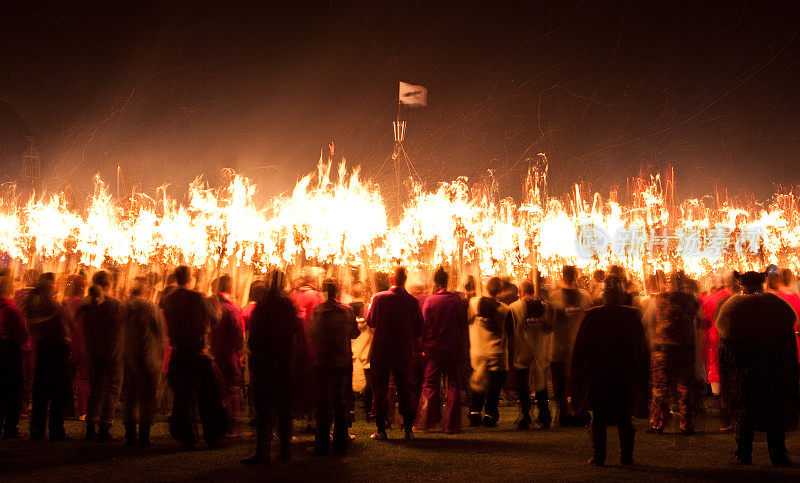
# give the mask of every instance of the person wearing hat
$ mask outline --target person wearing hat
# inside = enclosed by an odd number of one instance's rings
[[[800,403],[800,369],[794,332],[797,315],[790,305],[774,294],[762,291],[766,273],[751,272],[740,275],[734,272],[743,287],[743,294],[732,296],[721,308],[716,322],[720,337],[720,351],[719,355],[722,401],[730,410],[735,427],[737,447],[731,462],[738,465],[752,465],[752,445],[755,431],[766,431],[770,461],[777,466],[788,466],[790,462],[785,442],[785,432],[797,428]]]

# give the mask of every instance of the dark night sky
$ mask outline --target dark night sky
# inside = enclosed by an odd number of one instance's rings
[[[148,190],[169,181],[181,188],[201,172],[216,184],[220,167],[231,166],[252,176],[267,194],[290,190],[297,177],[313,169],[321,149],[333,138],[340,154],[388,187],[396,181],[393,169],[378,170],[392,150],[391,122],[395,114],[398,79],[429,87],[429,108],[405,111],[408,122],[407,149],[424,181],[431,184],[465,174],[475,180],[494,168],[504,194],[518,196],[529,158],[545,151],[550,161],[551,192],[564,193],[577,180],[603,192],[640,172],[675,165],[680,197],[710,193],[715,182],[722,182],[732,191],[749,190],[763,199],[779,184],[800,185],[800,8],[797,2],[579,2],[546,1],[519,5],[502,2],[323,2],[313,5],[267,3],[251,8],[232,2],[33,2],[0,0],[0,98],[12,103],[40,140],[46,163],[46,186],[60,189],[69,184],[88,189],[94,172],[113,182],[118,164],[127,183],[136,182]]]

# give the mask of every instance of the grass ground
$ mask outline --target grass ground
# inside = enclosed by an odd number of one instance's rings
[[[185,451],[167,436],[167,424],[161,420],[154,428],[153,446],[149,448],[125,448],[121,442],[99,444],[80,441],[84,424],[75,421],[67,423],[68,435],[76,440],[59,443],[36,442],[25,439],[0,442],[0,480],[73,480],[77,479],[128,480],[281,480],[285,479],[378,481],[389,480],[428,480],[451,479],[469,481],[500,480],[706,480],[783,480],[800,481],[800,467],[772,468],[769,463],[763,435],[757,436],[752,467],[730,467],[728,462],[734,443],[733,436],[718,434],[719,422],[713,417],[702,418],[698,423],[699,435],[687,438],[677,434],[674,427],[665,435],[644,434],[645,423],[637,420],[636,465],[627,469],[618,466],[616,435],[614,430],[609,431],[609,467],[596,469],[586,463],[591,454],[586,429],[563,429],[520,431],[513,429],[514,409],[506,406],[503,410],[500,426],[494,429],[468,428],[462,435],[450,436],[440,433],[417,433],[418,441],[404,442],[400,430],[390,431],[388,443],[369,440],[373,426],[364,422],[361,414],[350,432],[358,436],[347,456],[313,457],[304,453],[312,443],[312,436],[298,434],[294,449],[294,460],[290,463],[273,462],[270,467],[248,467],[238,462],[253,451],[255,439],[251,436],[228,440],[222,449],[208,450],[201,444],[198,450]],[[790,435],[788,441],[790,455],[800,459],[800,438]],[[118,423],[114,431],[122,432]]]

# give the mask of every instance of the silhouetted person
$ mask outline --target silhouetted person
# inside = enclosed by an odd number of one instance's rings
[[[720,337],[720,353],[719,357],[722,401],[730,410],[736,433],[737,448],[732,463],[747,465],[752,463],[752,445],[755,431],[766,431],[770,460],[774,466],[790,465],[784,435],[798,426],[798,409],[800,405],[798,359],[794,330],[797,317],[790,305],[776,295],[763,292],[764,273],[748,272],[740,276],[735,272],[742,286],[743,294],[730,297],[721,308],[716,322]]]
[[[248,342],[251,392],[256,411],[256,426],[257,444],[255,454],[241,462],[248,464],[268,464],[270,457],[270,444],[272,437],[273,417],[277,417],[280,443],[280,460],[291,460],[291,436],[292,416],[291,409],[296,359],[302,356],[300,339],[303,335],[302,323],[294,304],[285,291],[285,277],[283,272],[276,270],[271,274],[269,286],[263,296],[257,303],[251,317]],[[300,381],[306,385],[309,381]]]
[[[648,402],[647,387],[649,376],[649,349],[638,309],[621,305],[627,298],[624,287],[616,276],[610,275],[606,279],[603,294],[603,305],[588,310],[583,319],[574,344],[571,366],[571,384],[572,404],[578,412],[591,408],[593,416],[590,428],[593,456],[589,463],[603,467],[606,460],[606,433],[608,425],[616,425],[619,433],[621,465],[633,465],[634,437],[635,431],[632,422],[633,413],[646,412]]]
[[[475,296],[476,292],[475,280],[473,276],[469,275],[463,285],[463,292],[459,292],[460,301],[456,318],[458,322],[456,326],[457,356],[460,378],[467,397],[467,401],[470,401],[472,392],[470,381],[473,372],[470,357],[470,345],[468,313],[470,300]]]
[[[68,277],[64,300],[60,301],[69,325],[71,342],[71,374],[73,391],[75,399],[74,410],[76,417],[86,419],[89,390],[89,366],[82,324],[78,319],[77,313],[85,294],[87,281],[85,276],[81,274],[75,274]]]
[[[36,369],[33,384],[33,402],[30,434],[32,439],[43,439],[45,432],[45,426],[47,422],[51,441],[61,441],[66,439],[64,428],[64,412],[70,396],[70,347],[69,330],[66,319],[60,306],[54,299],[55,293],[55,276],[51,273],[45,273],[40,276],[35,288],[28,292],[25,302],[25,314],[36,355],[35,362]]]
[[[13,291],[13,281],[7,270],[0,274],[0,431],[4,439],[13,439],[19,436],[18,425],[22,408],[23,378],[23,346],[28,340],[27,328],[21,314],[11,298]]]
[[[111,440],[110,429],[113,424],[115,410],[118,403],[121,379],[121,303],[110,296],[111,280],[109,273],[101,270],[94,274],[88,296],[83,299],[76,315],[82,324],[89,365],[89,395],[87,405],[86,428],[85,440],[91,441],[96,438],[99,443]],[[99,424],[99,433],[95,428]]]
[[[649,432],[663,433],[668,418],[673,394],[676,396],[679,408],[678,417],[681,433],[688,436],[694,434],[692,394],[692,384],[695,378],[696,348],[696,331],[700,305],[696,298],[685,292],[685,277],[678,273],[672,273],[669,278],[669,289],[657,296],[653,303],[651,320],[645,323],[652,326],[652,399]]]
[[[328,279],[323,282],[323,292],[328,299],[314,308],[307,331],[309,347],[313,347],[311,361],[311,365],[314,376],[313,380],[316,387],[316,433],[314,454],[321,456],[328,454],[332,442],[334,452],[345,454],[349,440],[347,422],[349,395],[352,385],[350,377],[352,366],[351,340],[357,338],[360,333],[352,308],[337,302],[338,288],[335,281]],[[333,442],[330,436],[331,416],[333,420]]]
[[[583,426],[586,422],[586,414],[571,415],[567,404],[568,392],[568,367],[571,360],[571,354],[576,334],[585,311],[591,306],[591,301],[588,293],[578,288],[577,284],[578,272],[574,266],[564,266],[562,270],[562,287],[553,291],[550,295],[550,305],[553,311],[553,331],[551,373],[554,396],[558,408],[557,425],[562,426]]]
[[[228,433],[233,433],[236,421],[241,415],[242,366],[241,362],[244,345],[244,325],[241,310],[231,299],[232,283],[231,276],[223,275],[217,281],[214,294],[212,300],[218,311],[212,321],[209,337],[210,351],[215,363],[221,374],[224,385],[223,399],[228,415]]]
[[[551,426],[552,416],[548,406],[549,398],[545,375],[545,371],[549,362],[552,334],[552,323],[551,310],[547,303],[534,298],[535,290],[533,282],[525,281],[522,285],[522,298],[512,303],[509,307],[513,322],[512,365],[517,394],[520,400],[521,419],[518,423],[518,429],[529,429],[531,424],[530,409],[530,381],[533,377],[535,396],[539,410],[538,421],[545,430]]]
[[[414,343],[420,336],[423,320],[418,301],[405,290],[407,275],[405,267],[398,267],[394,275],[394,285],[389,290],[375,294],[367,316],[367,324],[375,331],[370,354],[370,366],[374,403],[374,412],[377,430],[371,437],[377,440],[387,440],[386,428],[388,409],[387,394],[390,374],[392,375],[398,392],[399,408],[403,421],[406,439],[415,439],[412,428],[417,409],[413,401],[414,389],[412,376]]]
[[[123,394],[125,402],[125,437],[127,445],[150,446],[150,434],[156,402],[156,396],[160,379],[164,352],[165,330],[161,316],[154,303],[150,302],[150,288],[145,277],[136,277],[129,298],[124,305],[122,315],[122,356],[124,373],[123,384]]]
[[[35,366],[36,356],[33,338],[30,335],[30,328],[27,322],[25,305],[31,292],[34,290],[39,280],[40,272],[35,269],[29,269],[24,272],[21,280],[23,287],[17,290],[14,294],[13,300],[15,305],[22,315],[29,332],[29,336],[28,341],[22,346],[23,354],[23,384],[22,407],[22,414],[28,414],[29,410],[32,406],[33,381],[35,374]]]
[[[422,349],[425,355],[425,367],[422,394],[419,405],[417,426],[421,429],[428,429],[442,421],[444,431],[447,434],[461,433],[461,381],[458,357],[459,351],[457,333],[466,330],[466,320],[459,320],[460,297],[455,293],[447,291],[449,274],[440,266],[434,274],[435,292],[427,297],[423,305]],[[447,380],[447,395],[444,418],[442,419],[440,385],[443,376]],[[458,327],[459,322],[464,328]]]
[[[170,430],[173,437],[182,442],[189,448],[193,448],[198,440],[197,428],[193,418],[192,400],[195,396],[203,428],[203,437],[210,447],[215,447],[227,429],[227,415],[221,401],[221,389],[213,371],[211,358],[204,353],[206,334],[209,330],[210,316],[207,304],[201,294],[189,289],[191,273],[187,266],[179,266],[175,271],[177,287],[161,299],[170,345],[172,349],[168,376],[174,399]]]
[[[469,415],[470,426],[476,426],[482,424],[487,427],[496,427],[500,416],[498,408],[500,393],[508,371],[508,353],[509,335],[513,329],[510,314],[507,306],[496,300],[502,288],[502,281],[497,277],[493,277],[487,281],[485,291],[488,296],[474,297],[470,300],[468,312],[471,365],[474,371],[471,382],[473,391]]]

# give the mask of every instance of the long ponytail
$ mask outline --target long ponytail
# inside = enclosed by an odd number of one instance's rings
[[[94,284],[89,287],[88,292],[92,305],[98,306],[104,302],[104,292],[103,287],[97,284]]]

